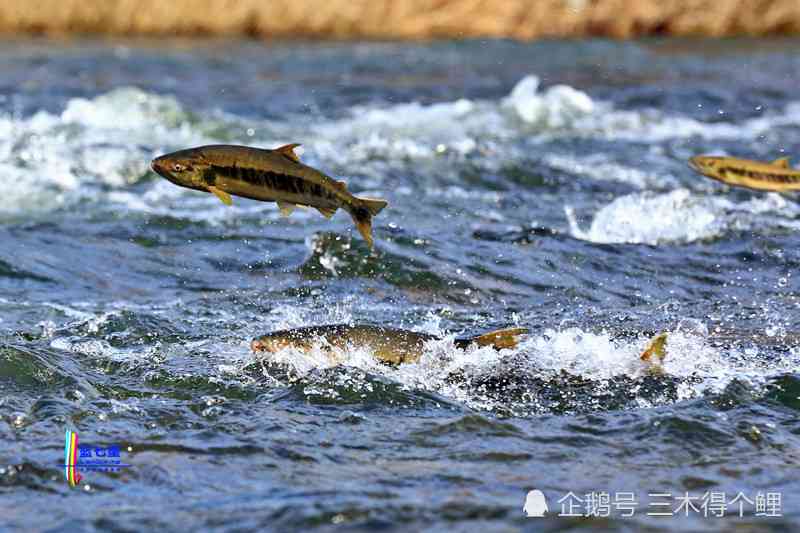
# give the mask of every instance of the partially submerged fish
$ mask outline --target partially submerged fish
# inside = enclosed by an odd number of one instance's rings
[[[338,208],[342,208],[350,214],[357,228],[372,249],[373,243],[371,228],[372,217],[378,214],[388,204],[384,200],[354,197],[348,190],[345,183],[334,179],[300,161],[294,151],[298,144],[290,144],[272,150],[230,145],[212,145],[182,150],[158,157],[151,162],[152,170],[178,186],[212,193],[228,206],[232,204],[232,195],[263,201],[276,201],[283,216],[288,216],[297,205],[314,207],[327,218],[331,218]]]
[[[780,192],[800,190],[800,171],[789,167],[789,157],[780,158],[768,163],[731,157],[705,156],[696,156],[689,159],[689,166],[699,173],[727,184],[758,190]]]
[[[787,333],[771,335],[761,332],[715,329],[709,333],[699,334],[697,338],[704,338],[709,345],[728,348],[745,345],[755,345],[773,350],[789,350],[800,346],[800,333]],[[661,332],[651,338],[639,358],[644,362],[654,365],[660,365],[666,359],[668,339],[671,333]]]
[[[772,350],[790,351],[800,346],[800,334],[794,333],[775,334],[771,335],[765,333],[749,331],[720,330],[716,329],[709,333],[699,335],[698,338],[704,338],[707,343],[712,346],[724,346],[727,350],[734,346],[755,345]],[[647,365],[647,371],[652,374],[661,375],[664,371],[662,366],[668,355],[667,351],[669,339],[672,333],[660,332],[650,339],[640,356],[640,360]]]
[[[380,326],[339,324],[335,325],[312,326],[274,332],[254,339],[251,343],[251,349],[255,352],[275,352],[288,348],[292,348],[307,352],[315,346],[323,346],[324,342],[333,347],[345,349],[349,346],[357,346],[368,347],[380,361],[390,364],[412,363],[418,361],[422,355],[426,342],[440,339],[434,335]],[[454,345],[461,349],[471,346],[491,346],[498,350],[515,347],[518,343],[518,337],[529,332],[527,328],[510,328],[497,330],[475,336],[455,339]]]
[[[427,342],[442,339],[434,335],[389,327],[369,325],[334,324],[336,325],[310,326],[278,331],[255,338],[251,342],[251,349],[255,352],[264,352],[273,353],[289,348],[307,352],[316,347],[346,349],[350,347],[368,347],[381,362],[394,365],[417,362],[421,357]],[[519,327],[491,331],[480,335],[458,338],[454,340],[455,347],[462,349],[472,346],[490,346],[498,350],[513,348],[518,345],[520,336],[529,334],[529,329]],[[646,364],[649,372],[655,374],[662,374],[662,364],[666,357],[667,333],[659,333],[650,339],[640,355],[640,360]]]

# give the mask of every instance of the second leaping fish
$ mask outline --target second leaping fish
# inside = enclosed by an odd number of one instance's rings
[[[388,203],[383,200],[356,197],[348,191],[345,183],[334,179],[314,168],[302,163],[294,151],[298,144],[289,144],[273,150],[231,145],[211,145],[181,150],[158,157],[151,162],[151,168],[158,174],[177,185],[188,188],[212,193],[228,206],[232,204],[232,195],[263,201],[275,201],[284,216],[288,216],[297,205],[313,207],[327,218],[331,218],[338,208],[342,208],[350,214],[358,230],[372,249],[373,243],[371,227],[372,217],[378,214]]]
[[[800,190],[800,171],[790,167],[788,157],[783,157],[770,162],[764,162],[733,157],[711,156],[696,156],[689,159],[689,166],[698,173],[729,185],[764,191],[785,192]]]

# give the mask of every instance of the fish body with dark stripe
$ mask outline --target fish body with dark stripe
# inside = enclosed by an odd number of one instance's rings
[[[731,157],[709,156],[694,156],[689,161],[689,166],[694,170],[703,175],[730,185],[765,191],[784,192],[800,190],[800,171],[790,167],[788,158],[784,157],[771,162],[765,162]]]
[[[314,168],[302,163],[293,151],[297,144],[290,144],[273,150],[231,145],[211,145],[181,150],[158,157],[151,162],[151,169],[176,185],[213,194],[229,206],[232,202],[231,195],[257,200],[276,202],[284,215],[289,215],[296,205],[313,207],[329,219],[339,207],[349,212],[359,231],[372,248],[371,220],[388,204],[382,200],[355,197],[348,191],[345,183],[335,180]]]

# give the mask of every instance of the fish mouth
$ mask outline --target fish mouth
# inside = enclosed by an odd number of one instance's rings
[[[171,173],[169,169],[168,163],[160,157],[159,158],[153,159],[150,164],[151,170],[167,180],[176,185],[183,186],[188,186],[179,179],[179,178]]]
[[[157,158],[152,160],[150,164],[150,168],[156,173],[164,177],[169,179],[170,176],[168,174],[165,167],[164,167],[160,158]]]
[[[304,351],[307,351],[312,347],[302,342],[293,342],[286,339],[280,338],[259,337],[252,340],[250,346],[253,353],[277,353],[287,349],[292,349]]]
[[[273,353],[275,351],[273,348],[272,343],[270,343],[261,339],[256,338],[251,341],[250,345],[251,351],[258,353],[259,352],[269,352]]]
[[[693,157],[689,159],[688,164],[689,167],[698,172],[702,172],[703,168],[699,161],[698,161],[696,157]]]

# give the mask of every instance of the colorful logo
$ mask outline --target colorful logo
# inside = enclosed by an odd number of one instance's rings
[[[119,469],[131,466],[122,462],[120,445],[99,446],[85,445],[79,445],[77,433],[66,429],[65,444],[65,477],[71,487],[77,486],[83,478],[78,469],[85,471],[89,470],[102,471],[119,471]]]
[[[65,445],[65,476],[68,482],[71,487],[77,486],[80,482],[82,477],[78,471],[78,438],[77,434],[70,430],[66,430]]]

